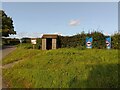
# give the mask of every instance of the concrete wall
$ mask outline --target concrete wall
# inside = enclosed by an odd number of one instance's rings
[[[52,49],[57,49],[57,39],[52,39]],[[46,50],[46,39],[42,39],[42,50]]]
[[[46,50],[46,39],[42,39],[42,50]]]
[[[52,39],[52,49],[56,49],[57,48],[57,44],[56,41],[57,43],[56,39]]]

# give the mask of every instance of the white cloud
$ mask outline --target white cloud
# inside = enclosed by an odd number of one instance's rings
[[[78,20],[71,20],[69,23],[70,26],[76,26],[80,24],[80,21]]]

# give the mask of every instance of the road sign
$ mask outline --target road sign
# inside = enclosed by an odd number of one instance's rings
[[[36,44],[36,39],[31,39],[31,43],[33,44]]]
[[[107,37],[106,40],[106,45],[107,49],[110,49],[111,47],[111,37]]]
[[[90,37],[86,37],[86,48],[92,48],[92,41],[93,41],[92,37],[88,38]]]

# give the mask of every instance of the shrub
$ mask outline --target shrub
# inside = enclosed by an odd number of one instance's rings
[[[93,39],[93,43],[92,44],[93,48],[95,48],[102,49],[106,47],[105,38],[105,36],[100,32],[92,32],[91,34],[87,34],[87,36],[91,36]]]
[[[20,43],[19,39],[14,39],[16,38],[11,39],[13,38],[2,38],[2,45],[18,45]]]
[[[105,48],[106,44],[105,43],[105,36],[100,32],[92,32],[91,34],[89,33],[87,34],[83,33],[72,36],[60,36],[61,46],[62,48],[69,47],[67,48],[74,47],[86,47],[86,43],[85,45],[86,41],[86,37],[93,37],[93,43],[92,44],[93,48],[99,48],[100,49]]]
[[[31,38],[22,38],[21,41],[22,39],[22,43],[31,43]]]
[[[116,35],[115,33],[112,37],[111,35],[112,47],[114,49],[120,49],[119,47],[120,47],[119,43],[120,45],[120,34],[118,32]]]
[[[27,49],[32,49],[33,47],[31,43],[23,43],[21,44],[20,44],[16,47],[20,48]]]
[[[76,48],[79,50],[85,50],[87,48],[84,46],[77,46]]]
[[[41,49],[42,45],[42,39],[41,38],[37,38],[37,41],[35,42],[37,42],[35,46],[35,49]]]

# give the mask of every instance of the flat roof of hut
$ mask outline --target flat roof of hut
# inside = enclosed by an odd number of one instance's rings
[[[42,38],[51,38],[55,39],[59,36],[56,34],[43,34]]]

